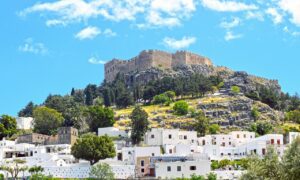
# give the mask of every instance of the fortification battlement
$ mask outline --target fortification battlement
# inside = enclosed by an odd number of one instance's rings
[[[210,59],[187,51],[178,51],[174,53],[174,54],[159,50],[143,50],[139,55],[128,60],[113,59],[105,64],[105,78],[107,82],[113,81],[118,73],[127,73],[133,71],[142,71],[153,67],[157,67],[165,69],[170,69],[179,65],[190,65],[199,64],[203,65],[212,66],[213,65]]]

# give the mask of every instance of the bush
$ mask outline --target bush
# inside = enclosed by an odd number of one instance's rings
[[[216,133],[220,131],[220,126],[217,124],[213,124],[209,126],[209,130],[210,134],[218,134]]]
[[[264,122],[260,121],[261,122],[254,123],[251,125],[250,130],[250,131],[255,132],[260,135],[264,135],[271,132],[273,130],[273,126],[269,123],[268,122]]]
[[[287,112],[285,116],[285,120],[287,121],[291,121],[296,123],[300,123],[300,110],[295,110],[293,111]]]
[[[165,94],[162,94],[154,96],[153,103],[154,104],[169,104],[170,102],[170,98]]]
[[[237,86],[232,86],[231,88],[231,92],[235,94],[241,93],[240,92],[240,88]]]
[[[189,107],[187,102],[183,100],[179,101],[177,101],[174,105],[173,109],[175,112],[175,114],[180,115],[186,115],[188,112],[188,107]]]

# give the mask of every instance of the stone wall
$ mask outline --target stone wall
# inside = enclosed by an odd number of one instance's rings
[[[113,81],[116,76],[119,72],[122,73],[126,73],[134,71],[143,71],[153,67],[156,67],[165,69],[169,69],[175,67],[179,65],[189,65],[200,64],[205,65],[212,66],[212,62],[207,58],[185,51],[179,51],[174,54],[169,53],[164,51],[154,50],[144,50],[137,56],[129,60],[124,60],[114,59],[105,64],[105,78],[107,82]]]

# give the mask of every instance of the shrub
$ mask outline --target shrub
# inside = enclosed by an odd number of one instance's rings
[[[188,107],[189,107],[187,102],[183,100],[179,101],[177,101],[174,105],[173,109],[175,112],[175,114],[180,115],[186,115],[188,112]]]

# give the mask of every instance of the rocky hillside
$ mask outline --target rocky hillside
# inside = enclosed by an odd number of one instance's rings
[[[258,101],[254,101],[242,95],[231,96],[227,95],[215,94],[217,95],[209,95],[203,98],[195,99],[186,99],[189,105],[190,109],[198,110],[202,110],[205,114],[205,115],[211,119],[210,123],[217,123],[222,127],[224,131],[231,128],[238,129],[244,129],[248,128],[251,123],[254,122],[254,118],[252,114],[252,110],[256,108],[259,113],[258,119],[261,120],[267,121],[271,123],[277,123],[283,115],[279,112],[274,110],[268,106]],[[191,117],[191,113],[185,116],[178,116],[173,114],[172,108],[173,104],[169,106],[153,105],[145,106],[143,107],[149,115],[149,119],[152,127],[177,128],[190,129],[194,120],[195,119]],[[125,129],[129,128],[130,121],[129,116],[133,109],[133,108],[115,110],[115,115],[117,120],[115,126],[120,128]]]
[[[225,88],[229,88],[236,85],[240,87],[242,92],[246,93],[257,90],[257,88],[262,86],[266,88],[271,89],[279,93],[281,92],[281,88],[277,80],[270,80],[263,78],[247,74],[246,72],[238,71],[234,71],[230,69],[225,67],[201,65],[181,65],[175,67],[171,69],[153,68],[153,67],[143,71],[133,71],[129,73],[125,74],[126,78],[126,82],[128,86],[132,86],[136,84],[144,84],[152,80],[154,80],[169,76],[170,77],[176,77],[189,76],[193,74],[201,74],[207,76],[219,76],[223,78],[225,84]]]

